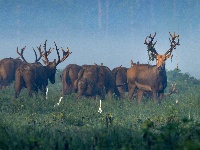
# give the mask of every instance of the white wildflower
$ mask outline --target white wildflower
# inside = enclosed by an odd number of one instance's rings
[[[190,115],[190,110],[189,112],[189,117],[188,115],[189,121],[191,116]]]
[[[48,97],[47,98],[48,95],[48,86],[46,89],[46,100]]]
[[[100,106],[98,112],[101,113],[102,113],[101,104],[101,99],[100,102]]]
[[[60,103],[63,98],[64,97],[60,97],[58,104],[57,102],[55,106],[54,104],[54,108],[57,104],[58,107]]]

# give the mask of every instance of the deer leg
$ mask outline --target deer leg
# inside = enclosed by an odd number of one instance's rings
[[[164,96],[164,91],[162,91],[158,93],[159,98],[162,99]]]
[[[115,92],[111,89],[108,90],[108,95],[110,99],[111,101],[112,99],[112,94]],[[104,91],[104,90],[103,89],[103,91]],[[104,95],[105,95],[105,94],[104,93]]]
[[[14,98],[18,98],[19,95],[21,90],[21,87],[15,87],[15,93]]]
[[[141,102],[143,95],[144,91],[142,90],[138,90],[137,97],[137,101],[140,102]]]
[[[161,101],[164,96],[164,90],[158,93],[159,98],[158,99],[158,104],[161,104]]]
[[[104,91],[100,94],[100,97],[103,101],[105,98],[105,92]],[[112,100],[112,96],[110,96],[111,98]]]
[[[27,86],[28,92],[28,97],[32,97],[32,87],[31,86]]]
[[[73,93],[73,86],[71,84],[69,87],[69,94]]]
[[[80,99],[81,97],[81,95],[77,93],[76,94],[76,99]]]
[[[37,96],[35,97],[38,98],[38,87],[35,87],[33,91],[35,92],[33,93]]]
[[[5,79],[1,81],[3,82],[0,83],[0,89],[5,89],[6,82]]]
[[[0,89],[1,89],[3,84],[2,83],[3,78],[1,77],[1,73],[0,75]]]
[[[158,102],[157,101],[157,93],[155,92],[154,91],[152,96],[153,96],[154,103]]]
[[[129,100],[131,100],[135,91],[136,85],[135,84],[133,85],[128,85],[128,96]]]
[[[41,91],[43,96],[46,96],[46,86],[42,86],[38,88],[41,90],[39,91]]]
[[[6,89],[6,86],[4,84],[1,89],[4,90],[2,89]]]
[[[96,95],[92,95],[92,99],[95,100],[96,100]]]
[[[95,98],[99,98],[98,97],[98,95],[100,99],[105,99],[106,92],[104,86],[100,85],[96,87],[94,91],[96,94],[95,94],[97,97]],[[110,96],[110,95],[109,94],[109,96]],[[111,97],[112,99],[112,96]]]
[[[21,82],[20,78],[16,78],[16,80],[14,84],[15,93],[14,98],[18,98],[19,95],[22,88],[22,83],[21,85],[22,80]]]
[[[61,95],[64,96],[67,94],[67,83],[65,82],[63,82],[62,86],[62,90]]]
[[[116,88],[115,86],[114,91],[115,95],[120,98],[122,95],[122,94],[117,86]]]
[[[117,88],[119,89],[120,97],[123,98],[125,97],[125,89],[123,88]]]
[[[5,89],[9,88],[10,83],[11,82],[7,81],[8,79],[5,81],[3,89]]]

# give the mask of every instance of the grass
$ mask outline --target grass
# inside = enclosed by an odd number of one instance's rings
[[[26,90],[23,90],[18,99],[13,99],[14,91],[10,89],[0,91],[0,101],[1,105],[0,110],[0,149],[200,149],[200,112],[199,108],[200,104],[200,85],[189,82],[177,82],[179,93],[163,99],[161,105],[157,105],[151,99],[144,99],[142,103],[138,104],[136,100],[120,99],[109,100],[107,97],[102,103],[102,113],[98,113],[99,104],[99,100],[85,99],[76,99],[75,94],[69,95],[63,98],[59,106],[53,106],[58,102],[60,97],[59,92],[60,88],[50,85],[48,99],[41,96],[29,98],[27,96]]]

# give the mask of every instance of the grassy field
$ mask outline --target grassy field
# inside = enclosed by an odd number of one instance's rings
[[[157,105],[150,99],[144,99],[142,103],[138,104],[135,99],[131,100],[125,99],[115,99],[111,100],[107,98],[102,102],[102,113],[98,113],[99,105],[99,99],[95,100],[82,98],[77,100],[75,94],[64,97],[59,105],[55,105],[59,102],[60,94],[61,84],[49,85],[49,89],[48,100],[41,96],[37,97],[28,98],[25,89],[16,101],[13,98],[14,93],[13,88],[0,91],[0,149],[88,149],[200,149],[200,81],[192,77],[187,74],[183,74],[175,70],[168,72],[169,85],[165,92],[168,92],[171,83],[176,82],[179,93],[173,95],[162,100],[161,105]]]

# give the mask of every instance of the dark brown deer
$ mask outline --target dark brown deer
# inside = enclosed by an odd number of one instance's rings
[[[82,96],[91,97],[95,99],[97,95],[100,96],[101,100],[105,99],[105,95],[108,94],[109,98],[112,99],[114,93],[116,96],[120,97],[120,94],[117,88],[114,77],[111,70],[107,67],[102,65],[98,65],[96,64],[94,65],[83,65],[81,70],[80,70],[78,74],[78,78],[74,83],[75,91],[77,92],[77,96],[80,97]]]
[[[11,58],[5,58],[1,60],[0,61],[0,89],[3,89],[11,84],[15,79],[15,72],[18,67],[23,63],[20,59],[16,58],[17,59]]]
[[[46,40],[43,47],[44,47],[44,52],[41,51],[41,45],[38,47],[37,47],[40,54],[40,56],[38,59],[35,51],[36,50],[34,50],[36,57],[35,63],[27,63],[22,65],[16,70],[15,77],[16,78],[15,83],[15,97],[16,99],[19,95],[22,88],[24,87],[28,89],[28,95],[31,96],[33,91],[34,92],[37,93],[39,88],[45,96],[46,91],[46,87],[48,84],[48,79],[53,85],[55,82],[55,77],[56,69],[57,65],[65,60],[71,53],[67,47],[67,49],[66,53],[62,48],[63,53],[63,57],[64,58],[60,59],[59,50],[57,47],[56,43],[54,42],[56,49],[58,57],[58,60],[54,59],[53,63],[49,61],[48,56],[51,52],[53,49],[50,48],[47,52],[46,48],[46,44],[47,40]],[[23,56],[23,52],[25,48],[23,49],[22,49],[21,53],[18,53],[24,61],[26,61]],[[44,61],[45,66],[38,62],[41,58],[42,57],[44,58],[43,63]]]
[[[128,86],[129,94],[128,92],[129,99],[133,99],[132,98],[136,89],[138,89],[137,96],[138,101],[140,102],[142,98],[144,92],[152,92],[153,94],[153,98],[156,102],[157,97],[159,97],[159,102],[160,104],[160,100],[164,95],[164,91],[167,85],[167,79],[165,67],[165,61],[171,56],[173,49],[176,49],[176,46],[179,45],[179,35],[169,33],[171,37],[171,40],[169,37],[170,43],[170,48],[166,53],[161,55],[157,53],[157,52],[154,47],[156,43],[157,42],[153,43],[153,41],[156,35],[156,33],[155,32],[154,36],[147,36],[144,43],[145,44],[147,45],[148,55],[149,53],[149,59],[152,60],[156,59],[156,65],[142,64],[136,64],[132,65],[132,67],[128,69],[127,74],[127,78]],[[147,42],[147,38],[151,39]],[[177,41],[174,40],[178,39],[177,40]]]
[[[79,71],[83,68],[82,67],[76,64],[70,64],[66,66],[61,75],[62,89],[62,96],[65,96],[63,95],[74,93],[75,91],[74,83],[77,78],[78,80],[78,75]]]
[[[112,70],[112,72],[117,86],[118,85],[124,85],[122,86],[117,87],[121,97],[124,98],[125,96],[125,92],[128,92],[127,76],[127,72],[128,68],[120,66],[115,68]]]

